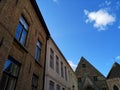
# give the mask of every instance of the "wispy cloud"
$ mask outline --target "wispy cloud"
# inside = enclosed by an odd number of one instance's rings
[[[89,12],[88,10],[84,10],[84,13],[87,17],[86,21],[84,22],[88,23],[92,23],[93,21],[93,26],[99,30],[106,30],[106,28],[108,25],[112,25],[113,23],[114,21],[115,23],[115,17],[112,15],[108,13],[106,9],[99,9],[101,10]]]
[[[105,0],[107,1],[105,1],[99,5],[99,7],[110,6],[111,5],[111,1]]]
[[[118,56],[114,58],[116,59],[114,60],[120,60],[120,56]]]
[[[58,0],[52,0],[53,2],[58,3]]]
[[[74,71],[75,71],[76,67],[78,66],[76,65],[71,61],[69,60],[68,62]]]
[[[111,3],[110,1],[105,1],[105,3],[108,7]]]
[[[119,24],[118,29],[120,29],[120,25]]]
[[[116,10],[119,10],[120,8],[120,1],[117,1],[115,7]]]

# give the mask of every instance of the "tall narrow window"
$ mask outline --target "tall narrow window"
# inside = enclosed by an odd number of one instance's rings
[[[25,43],[28,31],[28,25],[26,21],[25,21],[23,17],[21,17],[18,25],[16,30],[15,37],[22,45],[25,45]]]
[[[82,68],[86,68],[86,64],[82,64]]]
[[[34,73],[33,75],[32,80],[32,90],[37,90],[38,86],[38,75],[37,77]]]
[[[78,79],[78,83],[80,83],[82,81],[80,77]]]
[[[65,66],[65,78],[67,82],[67,70]]]
[[[97,81],[97,76],[95,76],[93,77],[94,81]]]
[[[56,90],[60,90],[60,85],[57,84],[56,89]]]
[[[65,90],[65,88],[62,88],[62,90]]]
[[[49,90],[54,90],[54,83],[55,82],[51,81],[49,83]]]
[[[53,70],[54,68],[54,53],[52,49],[50,47],[50,66]]]
[[[41,49],[41,44],[38,40],[36,46],[35,59],[38,61],[40,61]]]
[[[0,89],[3,90],[15,90],[15,87],[17,80],[20,69],[20,64],[11,57],[9,57],[6,62],[4,68],[3,74],[0,84]]]
[[[61,77],[64,77],[63,72],[63,62],[61,62]]]
[[[56,58],[56,71],[59,75],[59,59],[57,55]]]

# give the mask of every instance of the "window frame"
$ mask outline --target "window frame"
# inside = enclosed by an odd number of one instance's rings
[[[55,90],[55,83],[54,82],[50,80],[49,83],[49,90],[51,90],[51,86],[52,88],[52,90]]]
[[[41,51],[42,45],[40,41],[38,39],[36,43],[35,54],[35,60],[38,62],[40,62],[41,55]]]
[[[64,73],[63,68],[63,62],[61,60],[61,77],[65,78],[64,77]]]
[[[93,76],[94,81],[98,81],[98,80],[97,76]]]
[[[39,77],[35,74],[33,74],[32,79],[32,86],[31,84],[32,90],[33,90],[33,88],[37,90],[38,89],[38,85]],[[34,83],[33,79],[37,80],[37,85],[34,85]]]
[[[0,85],[0,88],[5,89],[6,90],[9,87],[9,84],[12,84],[10,83],[11,80],[14,80],[14,82],[13,83],[15,84],[12,86],[14,90],[15,90],[18,78],[18,80],[19,74],[20,73],[21,64],[15,60],[13,57],[10,56],[8,56],[8,58],[7,58],[6,62],[5,61],[4,70],[3,70],[3,75],[2,76],[0,84],[3,84],[3,85]],[[13,72],[11,70],[13,70],[13,67],[15,69],[15,66],[17,66],[17,74],[15,75],[15,73]],[[6,65],[9,65],[9,69],[8,70],[10,69],[10,71],[5,70],[6,69]],[[5,80],[5,83],[3,83],[3,79],[5,79],[6,76],[6,80]],[[8,64],[8,62],[10,63]],[[8,66],[7,66],[8,69]],[[4,85],[5,84],[5,85]]]
[[[25,46],[28,34],[29,29],[29,25],[26,19],[22,16],[21,16],[19,20],[19,22],[16,29],[15,35],[15,39],[23,46]],[[24,35],[25,35],[25,36],[24,37]]]
[[[61,88],[59,84],[56,85],[56,90],[60,90]]]
[[[65,65],[64,69],[65,67],[65,79],[67,82],[67,69]]]
[[[52,48],[50,48],[50,66],[53,70],[54,68],[54,52]]]
[[[59,75],[59,58],[56,54],[56,71]]]

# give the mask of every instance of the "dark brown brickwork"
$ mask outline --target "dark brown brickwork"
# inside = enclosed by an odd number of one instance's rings
[[[16,90],[31,90],[32,81],[32,77],[33,73],[37,75],[39,79],[38,82],[38,90],[42,90],[43,88],[43,82],[44,64],[45,56],[46,40],[49,35],[49,33],[44,22],[44,20],[42,20],[42,16],[40,14],[39,10],[35,10],[38,9],[33,7],[37,4],[34,4],[30,2],[33,0],[17,0],[17,3],[16,0],[1,0],[0,3],[0,45],[0,80],[1,80],[3,73],[3,71],[4,65],[8,56],[10,56],[12,57],[21,64],[21,66],[18,78],[16,85]],[[21,46],[19,42],[15,39],[15,34],[18,23],[21,16],[23,16],[27,22],[29,26],[28,33],[25,45],[25,47]],[[41,56],[40,61],[39,63],[35,61],[34,57],[35,55],[36,43],[38,38],[42,45],[41,52]],[[40,20],[39,18],[41,18],[41,22]],[[32,1],[35,2],[34,0]],[[36,14],[37,12],[38,14]]]

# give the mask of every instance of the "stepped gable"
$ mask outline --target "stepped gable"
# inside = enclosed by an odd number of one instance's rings
[[[120,64],[119,64],[116,62],[115,62],[112,67],[109,73],[108,74],[107,79],[110,79],[120,77]]]

